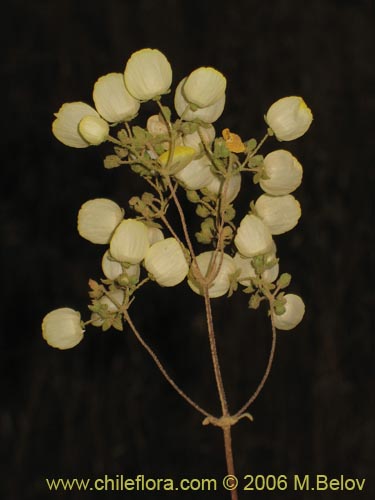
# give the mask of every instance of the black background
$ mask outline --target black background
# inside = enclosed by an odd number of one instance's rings
[[[87,279],[100,277],[100,259],[104,249],[81,239],[76,231],[76,215],[81,204],[92,197],[110,197],[126,208],[128,199],[146,188],[133,174],[121,169],[105,172],[101,163],[110,146],[75,151],[62,145],[50,134],[53,115],[63,102],[81,100],[91,103],[92,86],[98,77],[112,71],[122,71],[131,52],[147,46],[164,51],[174,70],[174,84],[199,65],[212,65],[228,76],[227,107],[216,128],[228,127],[245,138],[262,137],[265,127],[262,116],[274,100],[287,95],[302,95],[314,113],[314,123],[305,137],[282,146],[296,154],[304,167],[304,182],[296,194],[304,212],[297,229],[277,238],[282,269],[294,275],[290,291],[303,295],[307,308],[305,319],[295,331],[279,333],[276,356],[270,379],[252,408],[254,424],[242,421],[233,430],[235,460],[239,477],[249,474],[323,474],[367,479],[364,493],[327,492],[247,493],[272,498],[373,498],[374,400],[372,297],[370,242],[373,230],[370,218],[373,193],[374,81],[374,6],[370,0],[180,1],[76,1],[10,1],[2,22],[2,193],[1,202],[2,300],[0,352],[1,388],[0,431],[3,499],[81,498],[85,493],[48,493],[44,477],[94,477],[143,474],[148,477],[222,477],[226,471],[220,430],[201,426],[201,417],[173,392],[129,331],[122,333],[88,328],[84,341],[74,350],[62,352],[49,348],[41,338],[40,323],[47,311],[64,306],[81,310],[87,319]],[[210,361],[201,300],[184,285],[171,290],[150,286],[135,300],[133,318],[178,383],[200,404],[217,415],[219,408]],[[245,297],[213,300],[219,350],[230,407],[237,410],[256,387],[265,367],[270,345],[270,333],[264,308],[255,313],[247,310]],[[229,498],[229,493],[210,493],[108,493],[108,498]],[[239,215],[259,192],[249,180],[237,204]],[[262,152],[281,147],[273,139]],[[143,106],[150,114],[152,105]]]

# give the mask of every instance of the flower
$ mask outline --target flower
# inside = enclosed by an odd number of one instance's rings
[[[69,349],[75,347],[83,338],[84,330],[81,325],[81,316],[79,312],[69,308],[61,308],[49,312],[44,318],[42,324],[42,336],[50,346],[60,349]]]
[[[78,148],[85,148],[91,145],[80,135],[78,128],[79,124],[84,117],[89,116],[93,116],[99,118],[99,115],[96,110],[87,104],[82,102],[72,102],[63,104],[55,115],[56,119],[52,122],[52,131],[54,135],[59,141],[68,146]]]
[[[116,203],[111,200],[103,198],[97,198],[86,202],[82,205],[79,211],[77,224],[79,234],[84,238],[93,243],[100,244],[105,244],[109,242],[112,234],[124,216],[124,212]]]
[[[214,104],[224,96],[226,88],[226,79],[222,73],[211,67],[200,67],[192,72],[187,78],[183,86],[182,93],[187,101],[201,108],[206,108]]]
[[[204,156],[196,160],[193,160],[186,166],[176,173],[175,176],[179,181],[181,181],[188,190],[195,190],[203,188],[207,185],[213,180],[214,176],[211,171],[210,167],[211,163],[209,159],[205,156]]]
[[[108,137],[109,133],[109,125],[105,120],[98,116],[85,116],[79,123],[78,128],[79,132],[84,139],[91,145],[98,145],[106,141]]]
[[[170,152],[166,151],[160,155],[159,159],[159,163],[164,167],[168,165],[170,169],[173,169],[174,173],[178,172],[180,170],[185,166],[190,163],[190,162],[196,154],[196,151],[192,148],[184,146],[176,146],[173,152],[173,156],[174,157],[170,158]]]
[[[296,226],[301,215],[301,208],[299,202],[295,199],[293,195],[276,196],[276,197],[265,194],[258,198],[255,204],[255,209],[257,214],[269,228],[271,234],[277,235],[282,234],[290,230]]]
[[[143,222],[133,219],[125,219],[117,227],[110,241],[110,252],[112,257],[119,262],[125,262],[131,264],[136,264],[141,262],[144,258],[149,247],[149,243],[147,226]]]
[[[183,119],[188,121],[192,121],[198,119],[206,123],[211,123],[217,120],[221,115],[224,109],[225,103],[225,92],[220,99],[213,104],[207,107],[197,109],[193,111],[190,107],[189,102],[185,98],[182,92],[182,89],[187,78],[185,77],[178,85],[175,92],[174,103],[177,114]]]
[[[256,278],[256,273],[254,268],[252,264],[252,258],[244,258],[241,254],[237,252],[233,259],[235,263],[237,270],[240,270],[240,274],[238,278],[239,283],[245,286],[249,286],[251,283],[251,278]],[[272,283],[276,280],[279,273],[279,265],[276,259],[276,255],[274,253],[270,253],[266,258],[266,263],[271,263],[272,261],[276,261],[272,266],[264,271],[261,276],[264,281],[268,283]]]
[[[312,122],[313,118],[312,113],[302,98],[297,96],[291,96],[280,99],[271,105],[266,115],[266,122],[273,131],[277,139],[281,141],[290,141],[298,138],[305,134]]]
[[[130,94],[141,101],[147,101],[168,92],[172,81],[172,70],[170,64],[164,54],[156,49],[145,48],[132,54],[126,65],[124,74],[125,84]]]
[[[270,153],[264,158],[263,165],[267,179],[260,179],[260,186],[265,192],[271,195],[285,195],[294,191],[301,184],[303,172],[301,164],[298,161],[290,152],[283,150],[277,150]]]
[[[220,265],[220,268],[216,276],[209,289],[209,297],[216,298],[225,295],[229,290],[231,282],[231,276],[236,272],[236,267],[233,258],[227,254],[223,253],[223,258],[220,264],[221,257],[218,253],[216,256],[215,265]],[[216,252],[212,251],[200,253],[196,258],[197,264],[203,276],[206,276]],[[190,278],[188,281],[190,288],[196,293],[203,296],[203,291],[199,285],[199,284]]]
[[[121,263],[113,259],[108,249],[104,254],[101,262],[104,275],[109,279],[114,280],[121,277],[122,275],[126,275],[127,278],[134,278],[138,281],[140,274],[140,268],[139,264],[131,265],[124,270]]]
[[[198,154],[201,150],[202,143],[201,138],[198,131],[192,133],[183,135],[183,145],[195,149]],[[201,134],[206,145],[211,145],[214,139],[216,134],[215,129],[211,124],[207,127],[200,127],[199,130]]]
[[[305,306],[303,300],[298,295],[292,294],[287,294],[283,297],[286,301],[284,305],[285,310],[281,315],[273,314],[273,321],[276,328],[280,330],[290,330],[296,327],[300,323],[303,318],[305,311]]]
[[[225,197],[227,203],[231,203],[237,196],[240,191],[241,185],[241,174],[237,173],[231,176],[227,184]],[[210,182],[205,186],[207,190],[217,195],[222,194],[224,190],[223,188],[224,178],[217,175],[212,174]]]
[[[110,73],[99,78],[94,85],[93,94],[93,99],[97,110],[104,119],[111,123],[116,123],[130,120],[135,117],[138,112],[141,103],[131,95],[126,88],[123,74],[119,73]]]
[[[184,280],[188,272],[189,268],[185,255],[180,245],[176,239],[172,237],[164,239],[153,244],[148,250],[145,257],[144,265],[147,270],[153,277],[158,284],[162,286],[169,287],[175,286]]]
[[[236,247],[241,254],[246,257],[251,257],[269,252],[273,246],[273,242],[271,234],[268,228],[259,217],[252,214],[248,214],[243,218],[237,231],[234,241]]]

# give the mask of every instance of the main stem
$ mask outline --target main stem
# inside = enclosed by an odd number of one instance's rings
[[[220,400],[222,412],[222,417],[227,418],[230,416],[224,387],[221,372],[218,356],[215,337],[212,312],[208,287],[206,284],[203,288],[207,321],[208,332],[210,345],[211,354],[217,388]],[[235,472],[232,447],[231,428],[229,421],[227,425],[222,426],[224,437],[224,442],[226,462],[228,475],[235,476]],[[237,489],[231,491],[231,500],[238,500]]]

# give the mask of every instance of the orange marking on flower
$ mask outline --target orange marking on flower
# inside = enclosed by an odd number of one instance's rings
[[[239,135],[233,133],[227,128],[222,131],[222,135],[225,141],[226,145],[229,150],[230,151],[236,153],[240,153],[245,151],[245,146],[241,139]]]

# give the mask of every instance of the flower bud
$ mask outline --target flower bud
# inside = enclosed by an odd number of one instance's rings
[[[187,274],[189,269],[184,253],[182,250],[180,245],[175,238],[167,238],[152,245],[148,250],[146,254],[144,264],[146,269],[153,277],[160,286],[171,287],[176,285],[183,281]]]
[[[130,278],[135,277],[138,281],[140,274],[140,268],[139,264],[130,265],[130,266],[126,268],[125,272],[121,263],[113,259],[108,249],[103,256],[102,261],[102,269],[105,276],[109,279],[114,280],[118,278],[126,272],[127,277]]]
[[[86,201],[81,207],[78,214],[78,233],[84,238],[93,243],[100,244],[105,244],[109,242],[112,234],[124,216],[124,211],[112,200],[101,198]]]
[[[100,115],[106,120],[111,123],[116,123],[132,119],[138,112],[141,103],[131,95],[126,88],[123,74],[119,73],[110,73],[99,78],[94,85],[93,98],[96,108]]]
[[[280,141],[290,141],[298,138],[305,134],[312,122],[313,118],[311,111],[301,97],[293,96],[280,99],[271,105],[266,115],[266,122],[273,131],[276,137]]]
[[[125,262],[131,264],[136,264],[141,262],[144,258],[149,247],[149,243],[147,226],[143,222],[133,219],[124,219],[118,226],[114,233],[110,242],[110,252],[112,257],[119,262]]]
[[[296,327],[300,323],[303,318],[305,311],[305,307],[304,303],[301,298],[297,295],[293,294],[286,294],[283,298],[287,301],[284,305],[286,311],[280,315],[274,314],[273,317],[275,327],[280,330],[290,330]]]
[[[244,286],[249,286],[251,282],[251,278],[255,278],[256,274],[255,270],[252,264],[252,258],[248,258],[242,257],[240,253],[237,252],[233,259],[235,263],[237,270],[240,270],[240,274],[238,278],[238,282]],[[279,273],[279,265],[277,261],[273,266],[266,270],[262,273],[261,277],[265,282],[270,283],[274,282],[276,280]],[[266,258],[266,262],[270,262],[275,260],[275,254],[269,254]]]
[[[277,150],[270,153],[263,160],[264,172],[268,178],[260,180],[260,187],[268,194],[276,196],[289,194],[299,187],[302,181],[303,170],[301,165],[295,157],[290,152],[283,150]]]
[[[50,346],[60,349],[69,349],[75,347],[83,338],[84,330],[81,325],[81,316],[79,312],[69,308],[61,308],[52,311],[45,316],[42,323],[42,333],[43,337]]]
[[[272,234],[277,235],[287,232],[296,226],[301,215],[301,210],[299,202],[291,195],[278,196],[274,197],[266,194],[259,197],[255,204],[255,209],[258,215],[267,226]]]
[[[192,72],[187,78],[182,89],[182,93],[187,101],[194,104],[200,108],[206,108],[214,104],[222,98],[225,93],[226,87],[226,79],[223,74],[211,67],[200,67]]]
[[[190,147],[196,150],[197,154],[201,151],[201,147],[204,148],[201,139],[200,135],[198,131],[188,134],[183,135],[183,142],[184,146]],[[214,139],[216,134],[215,129],[211,124],[207,127],[200,127],[200,132],[206,145],[211,145]]]
[[[190,109],[190,105],[183,95],[182,90],[184,84],[187,78],[184,78],[179,84],[176,89],[175,94],[174,103],[177,114],[183,119],[188,121],[192,121],[198,119],[206,123],[211,123],[217,120],[221,115],[224,109],[225,103],[225,92],[220,99],[213,104],[207,107],[199,108],[194,111]]]
[[[133,97],[142,101],[147,101],[168,92],[172,81],[172,70],[170,64],[164,54],[155,49],[146,48],[133,53],[127,63],[124,74],[125,84],[128,90]]]
[[[153,136],[164,135],[168,135],[168,128],[165,122],[161,119],[160,115],[152,115],[148,118],[147,122],[147,126],[146,127],[148,132],[150,132]]]
[[[103,119],[99,117],[93,116],[85,116],[80,122],[78,126],[79,132],[84,139],[91,145],[98,145],[106,141],[108,137],[109,133],[109,126],[107,122]]]
[[[271,234],[268,228],[259,217],[252,214],[249,214],[244,217],[241,222],[234,240],[235,245],[241,254],[246,257],[251,257],[269,252],[273,247],[273,242]]]
[[[55,115],[56,118],[52,125],[52,131],[54,135],[59,141],[68,146],[78,148],[85,148],[91,145],[81,136],[78,130],[79,124],[84,117],[89,116],[93,116],[99,118],[99,116],[95,109],[83,102],[72,102],[63,104]]]
[[[236,172],[229,180],[227,184],[225,196],[227,203],[230,203],[236,198],[240,191],[241,185],[241,174]],[[207,190],[217,195],[221,192],[222,195],[224,190],[223,188],[224,178],[216,175],[212,175],[211,181],[205,186]]]
[[[206,186],[213,180],[214,176],[212,173],[210,168],[211,164],[210,160],[205,156],[204,156],[199,159],[193,160],[186,166],[174,175],[178,180],[182,181],[185,187],[189,190],[195,190],[200,189]]]
[[[231,276],[236,272],[236,266],[232,257],[224,253],[222,261],[219,253],[216,256],[215,265],[219,265],[221,260],[220,268],[216,277],[209,288],[209,297],[214,298],[225,295],[229,290],[231,282]],[[214,251],[207,251],[209,252],[204,252],[197,256],[196,260],[199,268],[203,276],[206,276],[212,262],[214,255]],[[198,284],[189,278],[188,283],[191,289],[196,293],[203,296],[203,291]]]

